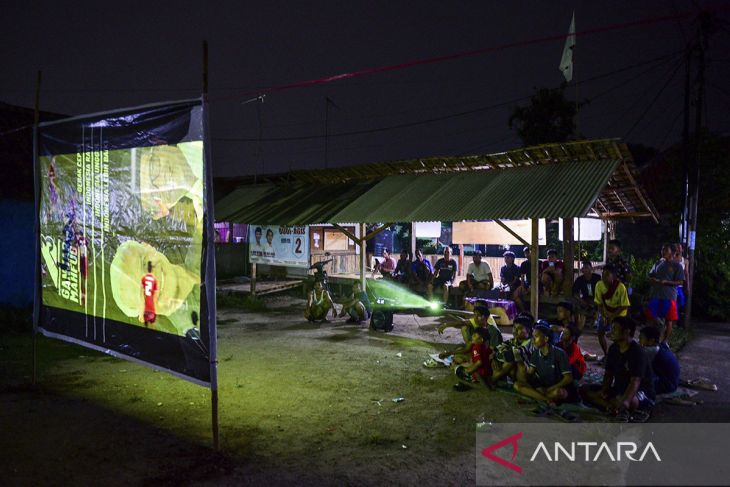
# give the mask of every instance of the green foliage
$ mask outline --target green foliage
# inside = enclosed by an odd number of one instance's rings
[[[531,98],[528,106],[516,106],[509,120],[509,127],[516,129],[518,135],[526,146],[566,141],[575,135],[575,116],[579,107],[587,103],[586,101],[578,103],[565,99],[565,85],[558,88],[539,88]]]
[[[730,321],[730,306],[728,302],[730,295],[730,218],[721,222],[716,226],[703,232],[698,227],[698,233],[696,257],[697,266],[694,275],[695,276],[693,306],[694,313],[708,318],[724,321]]]
[[[636,259],[633,255],[628,258],[632,273],[631,283],[632,291],[632,297],[636,302],[643,303],[647,301],[648,299],[650,288],[650,282],[648,276],[649,272],[655,263],[657,261],[650,259]]]

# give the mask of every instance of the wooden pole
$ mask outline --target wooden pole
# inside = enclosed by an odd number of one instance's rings
[[[35,295],[34,300],[32,342],[32,385],[35,386],[37,382],[37,333],[40,317],[40,245],[40,233],[38,213],[40,198],[40,181],[37,164],[37,134],[40,115],[40,95],[42,76],[40,69],[37,73],[37,80],[35,96],[33,137],[34,173],[35,187],[34,187],[36,219],[35,220],[35,267],[34,271],[35,281],[34,291]]]
[[[540,284],[539,279],[539,271],[538,267],[539,261],[539,218],[532,218],[532,222],[531,241],[532,243],[530,251],[531,273],[530,281],[531,303],[530,310],[535,319],[538,319],[539,299],[539,288]]]
[[[207,265],[205,286],[209,303],[209,317],[208,321],[210,348],[210,378],[211,400],[211,417],[212,439],[214,450],[219,450],[219,417],[218,396],[217,363],[216,316],[217,315],[215,295],[216,280],[215,273],[215,247],[214,238],[215,232],[212,218],[214,213],[213,202],[212,169],[212,159],[210,155],[210,147],[208,146],[205,154],[206,160],[206,176],[207,210],[208,220],[206,229],[208,238],[207,247]],[[208,145],[208,121],[207,114],[208,92],[208,43],[204,39],[202,47],[202,84],[204,116],[204,137],[205,145]]]
[[[411,254],[411,258],[415,260],[416,244],[417,246],[416,235],[416,224],[415,222],[411,222],[410,227],[410,237],[411,249],[410,247]]]
[[[574,218],[563,218],[563,255],[565,270],[564,279],[569,279],[571,286],[574,279],[575,260],[574,251]]]
[[[251,278],[250,282],[251,296],[254,297],[256,296],[256,290],[257,268],[257,264],[255,263],[251,263]]]
[[[360,238],[358,242],[360,247],[360,282],[362,291],[366,292],[366,266],[367,262],[366,249],[366,223],[360,223]]]

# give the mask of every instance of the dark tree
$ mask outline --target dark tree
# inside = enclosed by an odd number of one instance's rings
[[[578,108],[588,102],[580,102],[576,107],[576,102],[565,99],[565,85],[558,88],[538,88],[527,106],[516,106],[509,120],[509,127],[516,129],[518,135],[526,146],[567,141],[576,136],[575,116]]]

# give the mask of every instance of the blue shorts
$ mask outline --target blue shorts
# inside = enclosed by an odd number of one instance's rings
[[[675,300],[651,298],[648,303],[645,312],[645,316],[648,320],[659,319],[663,319],[671,321],[678,321],[677,305]]]
[[[361,320],[361,319],[357,311],[356,306],[354,306],[350,308],[349,307],[348,314],[352,320],[359,321]],[[370,318],[371,314],[366,307],[365,312],[365,316],[362,321],[366,321]]]

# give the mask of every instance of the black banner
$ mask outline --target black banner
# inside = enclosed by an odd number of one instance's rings
[[[36,327],[44,335],[72,342],[164,370],[209,387],[214,381],[215,329],[213,293],[207,292],[207,283],[214,287],[214,266],[208,262],[207,244],[211,242],[208,203],[210,187],[202,100],[190,100],[82,116],[39,125],[36,133],[37,229],[39,258]]]

